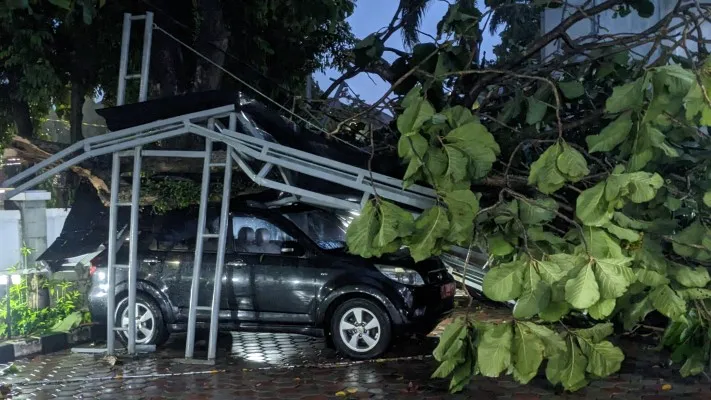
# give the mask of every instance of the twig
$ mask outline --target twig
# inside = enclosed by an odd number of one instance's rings
[[[558,126],[558,135],[561,140],[563,136],[563,126],[560,112],[562,105],[560,95],[554,82],[547,78],[539,76],[527,75],[505,70],[495,69],[487,69],[483,70],[467,70],[448,73],[437,77],[438,78],[455,75],[462,76],[473,74],[498,74],[510,76],[522,79],[527,79],[541,81],[547,84],[551,87],[553,93],[556,101],[556,118]]]

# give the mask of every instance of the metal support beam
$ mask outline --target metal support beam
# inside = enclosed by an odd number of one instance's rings
[[[229,225],[229,210],[231,189],[232,169],[232,157],[226,157],[223,181],[223,189],[222,196],[217,257],[214,280],[210,326],[207,360],[214,360],[216,356],[216,352],[219,327],[219,315],[221,300],[222,277],[224,268],[225,258],[226,244],[228,233],[227,229]],[[230,130],[236,129],[236,114],[231,114],[229,122]],[[232,148],[228,145],[228,154],[232,152]]]
[[[211,139],[206,138],[205,151],[201,188],[198,222],[194,260],[188,314],[187,332],[185,356],[186,359],[193,358],[194,352],[196,324],[196,315],[198,304],[199,293],[200,272],[202,263],[203,247],[204,242],[203,238],[206,222],[207,203],[209,194],[210,168],[210,162],[213,144]],[[214,128],[214,120],[211,119],[208,123],[209,130]],[[220,285],[221,279],[213,284],[216,286]]]
[[[120,159],[118,153],[113,153],[112,158],[112,170],[110,191],[109,220],[108,245],[107,286],[107,298],[106,302],[107,306],[107,353],[113,356],[115,349],[115,336],[114,332],[115,322],[115,284],[116,254],[118,250],[117,237],[117,219],[118,209],[117,205],[118,201],[120,170]]]
[[[128,67],[128,59],[130,43],[130,38],[132,19],[131,14],[125,12],[124,16],[121,47],[120,60],[119,77],[118,81],[117,102],[118,106],[125,104],[126,80]]]
[[[138,255],[139,211],[140,187],[141,163],[141,146],[135,148],[134,153],[134,157],[132,183],[132,191],[130,217],[129,267],[128,280],[128,317],[129,321],[128,332],[128,353],[131,355],[136,354],[136,302],[137,274],[139,266]]]
[[[143,47],[141,69],[141,74],[139,92],[139,102],[143,102],[147,100],[149,83],[149,72],[151,53],[152,42],[153,24],[154,14],[151,12],[146,12],[145,21]]]

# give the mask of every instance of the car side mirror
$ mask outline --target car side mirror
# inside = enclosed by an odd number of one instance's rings
[[[281,246],[281,255],[302,256],[305,254],[305,250],[303,246],[299,242],[293,241],[284,241]]]

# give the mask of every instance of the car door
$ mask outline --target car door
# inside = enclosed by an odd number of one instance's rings
[[[244,269],[248,275],[243,278],[247,281],[234,291],[242,294],[240,302],[254,310],[258,321],[266,323],[310,323],[316,293],[314,282],[314,269],[310,267],[306,257],[282,253],[282,244],[295,241],[294,237],[278,226],[266,219],[252,214],[235,214],[233,218],[233,232],[236,232],[235,247],[237,258],[246,265]]]
[[[179,315],[187,316],[189,305],[195,259],[195,249],[197,237],[197,216],[184,216],[180,218],[174,218],[166,219],[160,229],[156,229],[155,239],[151,245],[152,251],[146,254],[146,262],[153,261],[162,264],[162,280],[165,285],[165,289],[172,303],[180,309]],[[204,241],[198,289],[198,307],[203,308],[198,310],[197,315],[200,320],[209,319],[210,312],[207,308],[211,306],[214,283],[214,276],[217,257],[217,238],[209,238]],[[206,232],[211,233],[217,233],[214,227],[215,223],[215,217],[208,216]],[[228,307],[227,300],[223,294],[219,308],[226,311]],[[221,280],[224,290],[225,274]],[[226,251],[231,251],[231,245]]]

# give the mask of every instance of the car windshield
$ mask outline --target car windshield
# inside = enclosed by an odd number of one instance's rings
[[[299,212],[285,213],[284,216],[290,220],[314,241],[321,248],[327,250],[345,248],[346,244],[346,230],[356,214],[346,211],[328,211],[321,209],[315,209]]]

